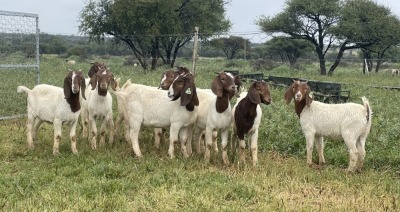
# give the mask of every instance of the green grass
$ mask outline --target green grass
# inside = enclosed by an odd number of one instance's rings
[[[52,125],[43,124],[39,132],[39,141],[33,150],[28,150],[26,140],[25,118],[0,122],[0,210],[7,211],[245,211],[399,211],[400,197],[400,155],[399,134],[400,124],[399,91],[372,88],[370,85],[386,85],[397,86],[400,79],[381,73],[372,73],[368,76],[362,75],[358,66],[339,68],[332,77],[318,76],[317,65],[307,64],[302,71],[294,71],[284,65],[270,71],[264,71],[264,75],[289,76],[317,80],[343,82],[344,89],[352,91],[350,101],[361,103],[360,97],[364,95],[369,99],[373,111],[372,128],[366,144],[366,162],[362,172],[350,174],[343,171],[348,166],[348,154],[343,142],[326,139],[325,156],[327,165],[320,169],[307,167],[305,156],[305,140],[292,104],[286,106],[283,100],[284,89],[272,89],[273,104],[262,106],[263,116],[259,137],[259,165],[253,168],[249,159],[247,164],[238,164],[236,160],[229,166],[223,166],[220,155],[213,154],[210,165],[205,163],[201,155],[195,155],[188,159],[182,158],[178,143],[175,150],[176,159],[169,159],[167,154],[168,144],[163,142],[159,150],[155,149],[152,129],[144,128],[139,138],[144,160],[134,158],[131,146],[122,138],[97,150],[91,150],[88,140],[81,137],[81,131],[78,125],[78,155],[72,155],[68,135],[68,129],[64,128],[59,156],[52,156],[53,134]],[[11,79],[3,83],[2,94],[6,100],[1,102],[1,114],[26,113],[26,98],[21,94],[15,94],[16,88],[21,83],[31,88],[34,83],[34,75],[25,73],[20,75],[5,71]],[[122,58],[112,58],[106,61],[116,77],[120,77],[122,83],[131,78],[133,82],[156,86],[162,71],[168,67],[163,67],[154,72],[145,74],[138,68],[122,66]],[[64,60],[56,57],[45,56],[41,64],[41,82],[61,86],[67,68],[81,69],[86,72],[90,67],[89,63],[79,63],[74,66],[66,67]],[[225,61],[215,60],[199,60],[196,69],[196,86],[206,88],[217,71],[224,70]],[[238,61],[237,68],[241,73],[256,72],[244,61]],[[192,66],[189,62],[181,61],[180,65]]]

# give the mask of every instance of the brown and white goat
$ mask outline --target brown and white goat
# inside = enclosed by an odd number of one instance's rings
[[[90,78],[92,78],[92,76],[101,70],[106,70],[107,68],[108,67],[104,64],[106,63],[98,62],[97,61],[93,63],[88,72],[89,79]]]
[[[258,131],[261,120],[262,115],[262,111],[260,105],[262,103],[268,105],[272,102],[272,100],[268,83],[264,81],[257,81],[252,84],[247,92],[243,92],[235,105],[232,110],[232,112],[234,123],[232,139],[232,144],[234,148],[236,145],[236,139],[239,138],[239,150],[240,160],[245,161],[245,156],[244,152],[246,145],[244,138],[246,134],[250,136],[250,145],[252,160],[253,165],[256,165],[258,161],[257,155],[258,149]]]
[[[232,119],[232,113],[231,109],[230,100],[233,97],[231,96],[236,94],[237,90],[234,80],[231,76],[224,72],[221,72],[214,78],[211,84],[211,89],[214,94],[210,94],[210,92],[198,89],[198,95],[206,95],[209,97],[203,97],[200,102],[199,106],[198,115],[196,121],[196,126],[201,129],[205,131],[205,141],[206,145],[204,157],[205,161],[208,162],[210,161],[210,150],[213,144],[213,132],[221,129],[221,138],[222,156],[224,164],[229,164],[227,154],[227,150],[229,127],[231,123]]]
[[[69,71],[64,80],[63,88],[45,84],[36,85],[32,90],[24,86],[18,86],[17,90],[18,94],[24,92],[28,94],[27,101],[28,105],[27,106],[28,117],[27,126],[27,135],[28,147],[33,150],[34,146],[34,142],[36,142],[37,138],[38,129],[43,122],[49,122],[54,124],[54,137],[53,154],[59,154],[59,145],[61,138],[63,124],[68,124],[70,128],[71,149],[74,154],[77,153],[76,142],[76,128],[81,108],[79,94],[81,91],[85,99],[85,81],[81,71]]]
[[[89,85],[91,85],[92,89],[87,89],[86,92],[87,100],[83,105],[81,117],[82,117],[84,129],[86,128],[85,123],[89,123],[89,127],[88,140],[90,141],[92,149],[97,149],[97,134],[96,119],[103,120],[100,130],[100,145],[104,145],[105,141],[106,127],[109,131],[109,143],[113,143],[114,137],[114,127],[112,105],[112,96],[108,91],[109,85],[115,92],[116,88],[116,84],[113,75],[109,69],[101,69],[92,76],[90,80]]]
[[[130,139],[134,152],[137,157],[141,158],[142,154],[139,147],[139,133],[142,126],[162,128],[170,128],[170,143],[168,153],[170,158],[174,158],[174,143],[180,138],[184,157],[188,157],[186,150],[186,145],[188,129],[195,122],[197,115],[197,106],[199,103],[193,76],[191,73],[184,75],[180,75],[175,79],[176,85],[170,87],[169,91],[160,90],[154,87],[137,84],[132,84],[126,87],[124,91],[118,91],[114,93],[119,97],[121,97],[124,111],[124,116],[127,120],[130,134]],[[179,102],[174,100],[180,99]]]
[[[315,101],[309,87],[306,82],[294,81],[292,85],[285,91],[284,98],[288,105],[293,98],[295,105],[295,110],[300,119],[300,124],[307,143],[307,164],[312,166],[312,153],[315,140],[318,153],[320,165],[325,163],[323,151],[324,146],[323,137],[326,136],[331,138],[344,140],[350,155],[348,171],[352,172],[356,170],[360,171],[363,165],[365,156],[365,143],[371,127],[371,116],[372,112],[368,99],[362,96],[362,105],[353,103],[335,104],[327,104]]]
[[[171,69],[166,71],[162,74],[159,86],[160,89],[164,90],[168,90],[173,82],[176,78],[179,75],[184,74],[188,74],[191,72],[185,67],[175,67],[175,69]]]

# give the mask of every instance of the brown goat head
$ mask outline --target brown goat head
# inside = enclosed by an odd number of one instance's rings
[[[65,98],[68,99],[71,97],[71,93],[74,94],[79,94],[80,90],[82,92],[82,96],[85,100],[86,99],[85,94],[85,89],[86,87],[85,80],[84,78],[81,70],[77,71],[68,70],[70,71],[68,73],[64,80],[64,86],[63,84],[64,94]]]
[[[254,103],[254,104],[258,104],[262,103],[267,105],[270,104],[271,104],[272,100],[270,92],[269,84],[267,82],[263,81],[255,81],[251,86],[248,91],[248,93],[250,101]]]
[[[178,75],[178,77],[174,80],[169,89],[168,94],[168,95],[171,99],[171,101],[174,101],[181,97],[181,106],[186,106],[189,111],[193,111],[194,107],[199,105],[199,101],[198,99],[193,75],[190,73],[188,74]]]
[[[163,90],[168,90],[171,85],[177,76],[183,74],[187,74],[191,72],[185,67],[175,67],[175,69],[165,71],[162,75],[161,78],[159,88],[161,88]]]
[[[104,63],[98,62],[94,62],[89,70],[88,74],[89,78],[92,78],[94,74],[95,74],[101,70],[107,69],[106,65]]]
[[[236,86],[234,80],[231,76],[224,72],[221,72],[214,78],[211,85],[211,89],[213,93],[219,97],[222,97],[224,93],[228,93],[236,95],[237,94],[236,90]]]
[[[309,107],[313,100],[313,97],[309,86],[308,86],[306,81],[304,82],[297,80],[293,80],[293,82],[291,86],[285,91],[284,98],[286,102],[286,104],[289,104],[293,98],[296,102],[300,102],[304,101],[306,102],[306,106]]]
[[[102,69],[92,76],[89,84],[92,86],[92,89],[93,91],[96,87],[97,85],[99,95],[103,95],[104,97],[107,93],[108,87],[111,83],[111,87],[115,92],[116,90],[117,83],[115,81],[113,74],[107,69]]]

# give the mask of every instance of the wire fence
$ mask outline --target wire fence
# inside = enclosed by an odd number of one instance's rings
[[[4,11],[0,11],[0,69],[3,79],[8,81],[0,84],[0,113],[0,120],[8,119],[22,116],[20,112],[17,108],[20,107],[16,100],[22,98],[15,93],[17,83],[23,83],[29,85],[37,84],[40,82],[39,61],[39,24],[38,26],[39,16],[36,14],[24,13]]]

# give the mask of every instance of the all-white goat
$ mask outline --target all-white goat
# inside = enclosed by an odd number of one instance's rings
[[[67,64],[72,65],[76,64],[76,61],[72,60],[68,60],[67,58],[66,62]]]
[[[109,143],[112,144],[114,139],[114,127],[112,105],[112,95],[108,92],[108,88],[111,84],[111,87],[115,92],[116,88],[116,84],[113,76],[109,69],[101,69],[94,73],[91,78],[89,84],[93,88],[86,91],[87,101],[82,104],[82,119],[84,126],[87,119],[88,121],[90,130],[88,134],[88,138],[90,142],[92,150],[97,148],[97,131],[96,120],[102,120],[100,131],[100,142],[99,142],[101,146],[105,144],[106,131],[107,127],[109,131]]]
[[[128,122],[130,137],[134,153],[138,158],[142,158],[138,140],[140,128],[144,126],[162,128],[170,127],[170,143],[168,153],[170,158],[174,158],[174,144],[178,139],[178,134],[180,139],[184,157],[188,157],[186,150],[186,145],[188,129],[192,126],[196,119],[197,115],[197,107],[199,103],[193,76],[191,73],[184,75],[179,75],[175,80],[175,86],[171,86],[169,92],[152,87],[138,84],[132,84],[126,87],[124,91],[118,91],[114,94],[123,98],[124,115]],[[181,101],[174,101],[178,99],[179,97]]]
[[[323,141],[323,136],[327,136],[334,139],[340,139],[344,140],[350,155],[348,171],[352,172],[356,170],[360,171],[363,165],[365,156],[365,143],[371,127],[371,119],[372,112],[368,99],[362,96],[363,105],[353,103],[335,104],[327,104],[316,101],[313,101],[313,97],[307,82],[294,81],[292,85],[285,91],[284,98],[288,105],[293,98],[295,103],[295,110],[300,119],[301,127],[307,142],[307,164],[312,166],[312,153],[315,140],[319,158],[319,164],[324,164],[325,162],[323,151],[324,146]]]
[[[59,154],[59,144],[61,139],[62,129],[62,124],[68,124],[70,128],[71,149],[73,153],[77,153],[76,142],[76,127],[80,112],[81,107],[79,99],[80,92],[85,93],[85,81],[81,71],[70,71],[65,78],[63,88],[45,84],[37,85],[31,90],[24,86],[17,86],[17,92],[20,93],[24,92],[28,94],[27,99],[27,111],[28,115],[27,128],[27,135],[28,147],[33,150],[34,146],[34,142],[36,142],[37,138],[38,129],[44,121],[53,123],[54,127],[54,137],[53,154]]]
[[[231,109],[230,100],[233,95],[237,94],[236,86],[233,77],[224,72],[221,72],[214,78],[211,85],[211,89],[214,94],[211,94],[210,98],[205,98],[200,101],[197,119],[196,120],[196,126],[201,129],[205,130],[205,136],[206,146],[205,151],[204,158],[208,163],[210,160],[210,150],[213,144],[213,132],[217,130],[221,130],[221,138],[222,156],[224,164],[229,164],[227,154],[227,150],[229,127],[231,123],[232,117],[232,113]],[[199,90],[199,95],[204,95],[200,93],[201,92],[205,92],[205,95],[210,95],[208,91],[201,91]]]
[[[262,111],[260,105],[262,103],[267,105],[272,102],[271,97],[269,86],[267,82],[263,81],[255,81],[250,87],[247,92],[243,92],[238,99],[232,110],[232,113],[234,122],[233,133],[232,138],[233,146],[236,146],[236,138],[239,138],[239,150],[240,160],[245,161],[245,157],[244,152],[246,145],[244,138],[245,134],[248,134],[250,137],[250,145],[252,160],[253,165],[256,165],[258,161],[257,155],[258,149],[258,131],[261,120],[262,115]]]

